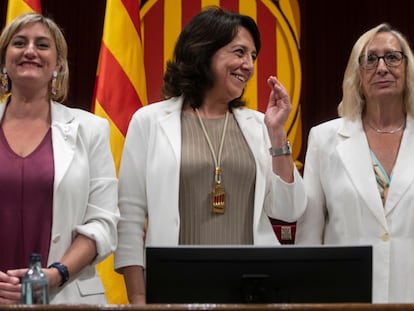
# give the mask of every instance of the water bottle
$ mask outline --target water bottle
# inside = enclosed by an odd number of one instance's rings
[[[49,304],[49,289],[48,278],[44,273],[41,268],[41,254],[34,253],[30,256],[29,265],[29,269],[22,278],[21,285],[21,303],[30,305],[35,304]]]

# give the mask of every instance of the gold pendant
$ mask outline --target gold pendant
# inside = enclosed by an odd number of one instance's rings
[[[224,189],[221,185],[220,183],[216,183],[216,184],[211,194],[212,204],[212,209],[213,213],[220,214],[224,214],[225,210],[225,193]]]

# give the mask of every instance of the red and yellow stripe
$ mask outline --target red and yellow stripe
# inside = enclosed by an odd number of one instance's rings
[[[19,15],[24,13],[31,12],[36,12],[41,13],[41,4],[40,0],[8,0],[7,12],[6,19],[6,24]]]
[[[91,110],[96,114],[104,117],[109,121],[111,128],[111,147],[116,167],[118,171],[127,128],[133,113],[141,106],[147,104],[146,85],[146,80],[141,39],[139,5],[139,0],[107,0],[102,42],[95,85],[94,99]],[[113,265],[113,256],[111,256],[97,266],[106,290],[108,302],[112,304],[117,303],[127,303],[126,292],[122,276],[114,272]]]
[[[139,0],[107,0],[106,11],[101,49],[96,79],[94,101],[92,109],[96,114],[107,118],[111,125],[111,145],[117,169],[118,169],[125,136],[130,118],[135,111],[140,107],[147,104],[146,85],[146,72],[144,66],[142,45],[140,35]]]

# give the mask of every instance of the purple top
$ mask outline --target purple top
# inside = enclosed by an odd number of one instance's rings
[[[51,235],[53,208],[54,167],[51,128],[47,133],[41,143],[32,153],[25,157],[18,156],[10,147],[4,135],[2,128],[0,127],[0,241],[1,252],[0,257],[0,271],[6,271],[7,269],[24,268],[28,266],[30,253],[41,253],[43,267],[47,265]]]

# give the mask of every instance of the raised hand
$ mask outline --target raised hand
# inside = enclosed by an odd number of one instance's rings
[[[269,97],[268,105],[265,114],[265,118],[264,120],[269,132],[271,139],[276,134],[284,133],[284,127],[288,117],[292,109],[291,101],[287,92],[285,88],[275,76],[270,76],[267,81],[268,84],[271,89]]]
[[[271,147],[275,149],[280,148],[286,144],[287,140],[287,135],[284,127],[292,108],[289,96],[286,90],[276,77],[270,76],[267,81],[269,86],[271,89],[268,105],[265,114],[264,121],[266,125],[271,143]],[[286,182],[293,182],[294,179],[293,174],[293,161],[291,156],[284,156],[280,157],[272,157],[272,166],[273,172],[281,177]]]

